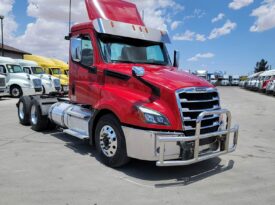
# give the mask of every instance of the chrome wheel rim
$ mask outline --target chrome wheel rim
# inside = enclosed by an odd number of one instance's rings
[[[22,102],[20,102],[19,105],[19,115],[20,119],[24,119],[25,114],[24,113],[24,106]]]
[[[13,88],[11,94],[12,92],[12,96],[17,97],[20,95],[20,92],[18,88]]]
[[[109,157],[113,157],[115,154],[117,150],[117,138],[116,134],[114,130],[111,126],[107,125],[106,125],[104,126],[103,126],[100,132],[100,146],[102,151],[105,156]]]
[[[31,120],[32,124],[36,125],[37,123],[37,114],[36,107],[34,104],[31,109]]]

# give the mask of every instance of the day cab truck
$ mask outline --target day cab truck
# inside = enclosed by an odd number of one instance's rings
[[[224,75],[222,76],[221,85],[224,86],[229,86],[230,85],[229,76],[230,75]]]
[[[240,82],[240,76],[238,75],[233,75],[232,78],[231,85],[235,86],[239,86]]]
[[[86,4],[90,21],[72,26],[70,34],[65,38],[70,40],[70,58],[69,62],[70,72],[69,98],[67,99],[47,95],[22,97],[17,104],[19,120],[24,125],[30,124],[33,130],[40,131],[56,125],[66,133],[75,137],[88,140],[91,145],[95,145],[99,157],[103,163],[111,167],[119,167],[124,165],[132,158],[151,161],[155,161],[157,166],[177,166],[191,164],[232,152],[236,149],[238,134],[238,126],[231,127],[231,112],[220,107],[220,99],[217,89],[205,80],[185,72],[178,71],[179,54],[175,51],[173,65],[166,49],[166,43],[170,42],[167,32],[146,27],[143,22],[134,4],[119,0],[86,0]]]
[[[67,76],[68,78],[69,76],[69,65],[63,61],[59,60],[60,59],[51,58],[51,59],[56,65],[58,67],[61,69],[61,73]]]
[[[24,59],[36,62],[38,65],[44,69],[45,73],[50,75],[54,77],[56,77],[60,79],[61,87],[61,91],[65,93],[68,93],[68,89],[69,79],[67,75],[62,74],[62,72],[61,70],[51,59],[44,57],[36,55],[24,55]]]
[[[6,76],[6,83],[8,87],[8,91],[11,96],[15,98],[18,98],[24,95],[32,95],[41,94],[42,92],[42,84],[41,79],[35,76],[31,75],[25,73],[22,68],[14,59],[6,57],[0,57],[0,74]]]
[[[60,79],[45,73],[43,69],[44,68],[39,67],[39,66],[36,62],[27,60],[19,59],[17,59],[16,62],[23,68],[24,72],[35,76],[40,78],[42,82],[42,93],[45,94],[49,94],[53,92],[60,92],[61,90],[61,86]]]

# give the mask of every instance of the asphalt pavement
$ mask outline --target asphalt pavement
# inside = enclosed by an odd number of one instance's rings
[[[154,163],[134,160],[124,168],[116,169],[109,168],[99,162],[93,149],[87,143],[57,131],[39,133],[19,124],[15,105],[17,101],[16,99],[4,98],[0,100],[0,205],[7,205],[49,205],[65,205],[138,204],[209,204],[213,205],[218,204],[247,204],[251,205],[256,204],[275,204],[275,98],[254,92],[247,91],[236,87],[220,87],[220,95],[223,108],[228,108],[232,113],[234,123],[240,124],[239,142],[236,152],[189,166],[175,167],[156,167]]]

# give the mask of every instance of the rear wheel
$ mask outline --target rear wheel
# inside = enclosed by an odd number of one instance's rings
[[[49,126],[49,121],[47,116],[42,115],[42,114],[39,102],[37,100],[33,99],[31,103],[30,116],[30,121],[32,129],[36,131],[41,131],[46,130]]]
[[[14,86],[11,86],[10,91],[10,95],[14,98],[18,98],[22,96],[23,94],[21,87],[16,85],[12,85]]]
[[[30,112],[31,102],[31,98],[28,96],[25,96],[21,97],[18,103],[18,116],[19,120],[22,125],[29,125],[30,123]]]
[[[127,155],[125,138],[122,130],[121,127],[120,123],[115,116],[109,114],[101,117],[96,127],[95,136],[95,142],[97,151],[102,162],[108,166],[113,167],[120,167],[124,165],[129,162],[129,159]]]

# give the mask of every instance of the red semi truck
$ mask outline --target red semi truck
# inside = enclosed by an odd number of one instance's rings
[[[95,146],[102,162],[111,167],[118,167],[127,163],[131,157],[142,160],[155,161],[157,166],[169,166],[186,165],[212,158],[234,151],[237,145],[238,131],[238,126],[231,128],[231,113],[227,110],[221,109],[219,95],[215,87],[202,79],[187,73],[179,71],[178,67],[179,57],[178,52],[174,52],[174,59],[172,64],[165,45],[170,42],[167,32],[146,27],[143,22],[134,4],[120,0],[85,0],[90,20],[73,26],[70,33],[67,37],[70,41],[70,72],[69,95],[68,99],[54,95],[23,96],[17,104],[19,120],[24,125],[31,125],[33,130],[40,131],[58,126],[66,133],[81,139],[88,139],[90,144]]]

